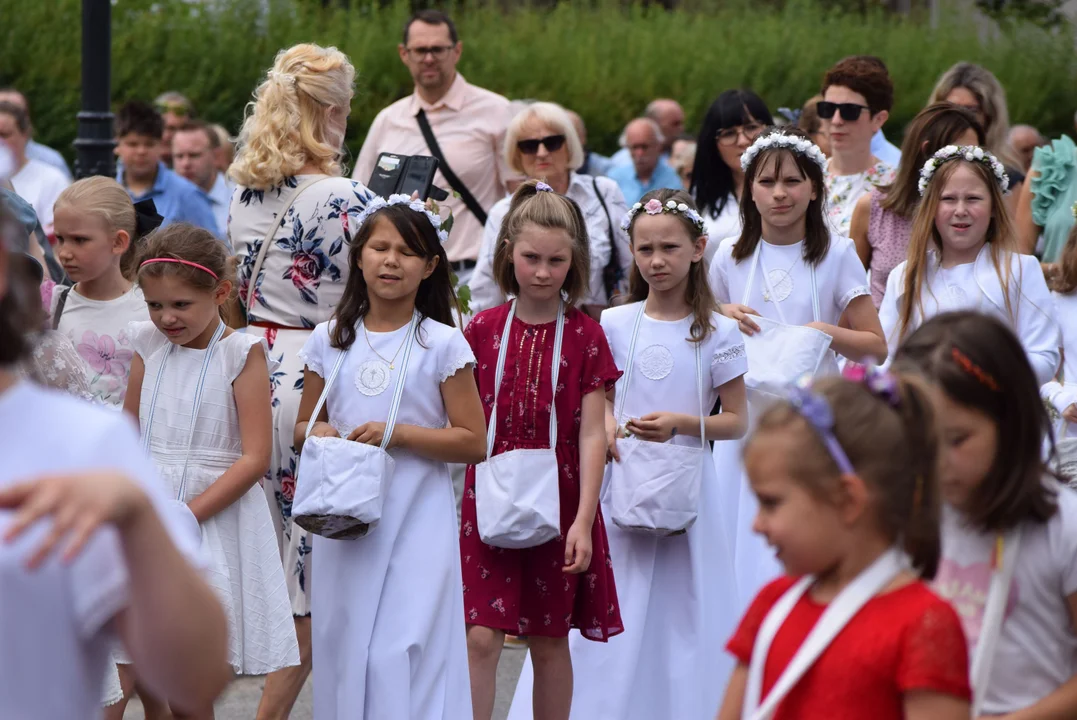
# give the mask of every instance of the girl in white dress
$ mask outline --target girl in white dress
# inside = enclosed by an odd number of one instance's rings
[[[923,165],[920,184],[923,199],[917,210],[909,245],[909,260],[897,266],[889,277],[879,314],[891,352],[924,321],[939,313],[958,310],[976,310],[996,316],[1010,327],[1022,342],[1040,384],[1053,380],[1060,363],[1059,325],[1052,315],[1053,303],[1037,258],[1018,253],[1015,233],[1003,198],[1009,183],[1004,168],[992,154],[978,147],[946,146]]]
[[[726,315],[738,321],[741,331],[748,337],[749,373],[746,378],[749,406],[754,416],[770,398],[763,381],[793,380],[789,373],[813,372],[820,374],[837,373],[836,353],[854,361],[886,358],[886,347],[862,264],[850,239],[832,234],[825,213],[824,156],[803,132],[789,127],[764,131],[742,156],[746,184],[741,206],[745,225],[740,237],[723,240],[710,265],[709,276],[714,294]],[[726,487],[725,507],[737,509],[733,545],[741,606],[754,597],[760,587],[780,573],[780,566],[761,538],[750,531],[757,505],[743,479]],[[759,333],[761,339],[781,337],[788,353],[789,347],[822,359],[801,367],[776,367],[769,354],[752,356],[751,339]],[[714,451],[720,477],[731,476],[729,466],[739,464],[737,444],[716,442]]]
[[[208,231],[184,223],[169,225],[151,235],[140,257],[138,277],[152,321],[132,324],[129,332],[135,352],[125,410],[139,419],[143,440],[164,478],[166,490],[179,502],[185,503],[201,528],[202,545],[208,561],[207,578],[222,601],[229,622],[230,662],[236,674],[261,675],[299,662],[297,642],[268,506],[257,482],[268,466],[271,442],[269,367],[264,340],[226,328],[218,313],[233,289],[229,259],[223,245]]]
[[[392,196],[388,202],[374,198],[359,220],[360,227],[349,254],[350,275],[332,321],[318,324],[299,355],[305,364],[303,390],[294,442],[301,452],[308,432],[315,437],[339,437],[371,445],[381,445],[395,387],[404,370],[400,355],[418,312],[396,424],[387,448],[396,463],[392,483],[383,499],[381,521],[366,536],[348,541],[313,536],[319,571],[312,576],[312,642],[314,662],[314,715],[321,720],[457,720],[471,716],[460,559],[458,550],[455,501],[447,463],[478,463],[485,457],[484,417],[472,369],[475,358],[461,332],[452,325],[457,304],[442,243],[447,237],[438,217],[404,196]],[[343,359],[319,416],[310,417],[342,352]]]
[[[1055,313],[1061,328],[1062,366],[1056,380],[1045,384],[1041,389],[1041,395],[1059,413],[1055,428],[1058,447],[1060,470],[1072,487],[1077,484],[1077,228],[1070,232],[1057,264],[1050,273],[1049,282],[1054,302]]]
[[[660,537],[607,524],[610,553],[615,561],[618,600],[625,630],[606,644],[590,643],[578,634],[569,638],[575,678],[571,717],[591,720],[712,719],[733,664],[721,647],[733,630],[738,608],[723,586],[732,582],[733,568],[726,535],[722,529],[721,496],[714,466],[703,441],[741,438],[748,424],[743,378],[748,366],[742,337],[734,321],[721,315],[707,283],[704,256],[706,229],[687,192],[666,189],[647,193],[626,217],[635,263],[631,278],[632,304],[605,310],[601,322],[618,366],[626,370],[606,402],[609,451],[613,462],[621,462],[618,439],[628,434],[645,441],[683,446],[686,458],[699,454],[703,469],[697,519],[685,532]],[[530,718],[531,667],[527,664],[516,693],[511,718]],[[617,512],[611,496],[611,465],[607,469],[602,500],[603,515],[616,521]],[[700,419],[711,410],[720,394],[723,412]],[[697,349],[704,386],[697,382]],[[625,456],[624,462],[639,462],[639,457]]]

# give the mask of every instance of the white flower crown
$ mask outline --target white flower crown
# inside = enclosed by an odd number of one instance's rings
[[[1003,193],[1007,192],[1009,185],[1009,180],[1003,165],[992,153],[978,146],[964,146],[948,145],[936,152],[930,159],[926,161],[921,171],[918,187],[920,195],[924,195],[929,184],[935,172],[941,165],[950,160],[961,159],[971,162],[978,162],[985,165],[991,169]]]
[[[819,147],[809,140],[801,137],[780,132],[771,132],[773,133],[758,137],[741,156],[741,168],[745,171],[760,152],[775,148],[784,148],[806,157],[816,163],[825,175],[827,168],[827,160]]]
[[[393,194],[386,199],[379,196],[372,197],[368,202],[365,208],[359,215],[357,219],[357,227],[361,227],[366,220],[377,211],[393,205],[407,205],[411,210],[424,214],[436,230],[439,242],[443,244],[448,241],[448,230],[442,229],[443,221],[440,216],[426,207],[422,201],[413,199],[406,195],[400,194]]]
[[[705,227],[701,216],[693,209],[686,204],[670,200],[663,205],[657,198],[652,198],[644,204],[638,202],[633,205],[624,216],[621,223],[621,229],[627,233],[634,217],[642,212],[651,215],[657,215],[663,213],[673,213],[682,215],[694,224],[701,235],[705,233]]]

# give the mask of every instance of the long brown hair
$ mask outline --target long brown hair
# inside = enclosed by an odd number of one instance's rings
[[[957,404],[977,411],[993,419],[997,428],[997,443],[994,462],[964,512],[972,525],[983,532],[999,532],[1009,530],[1026,521],[1045,522],[1058,510],[1055,492],[1042,481],[1046,477],[1059,477],[1051,468],[1056,443],[1049,416],[1039,394],[1039,384],[1022,345],[1009,327],[995,317],[969,311],[938,314],[916,330],[899,348],[894,358],[894,368],[922,373]],[[1046,436],[1049,444],[1048,461],[1043,456],[1043,440]]]
[[[785,148],[777,147],[759,152],[745,170],[744,187],[741,197],[742,232],[732,251],[733,260],[738,263],[751,257],[762,238],[762,217],[752,198],[751,189],[757,175],[773,158],[775,174],[780,174],[786,161],[792,161],[802,178],[809,180],[817,197],[809,203],[805,216],[806,236],[803,251],[805,262],[815,266],[823,260],[830,248],[830,226],[826,219],[824,210],[827,194],[823,170],[812,160],[806,156]],[[811,142],[810,138],[803,130],[786,126],[768,128],[758,137],[763,138],[771,135],[780,134],[804,139]]]
[[[941,261],[943,249],[941,237],[936,226],[935,218],[945,184],[959,166],[969,166],[987,187],[992,206],[992,217],[984,240],[990,249],[991,259],[1005,292],[1007,314],[1013,319],[1014,314],[1009,291],[1012,275],[1009,255],[1018,252],[1016,236],[1001,189],[993,173],[984,163],[957,159],[945,163],[935,171],[915,215],[909,243],[904,283],[904,296],[900,299],[899,312],[898,340],[905,336],[915,312],[923,313],[922,295],[927,271],[929,250],[933,247]]]
[[[909,124],[901,150],[901,160],[893,183],[879,189],[886,195],[880,204],[882,209],[906,219],[911,219],[921,199],[918,187],[921,169],[931,157],[945,146],[956,144],[961,135],[971,129],[976,133],[978,146],[985,143],[985,130],[972,112],[965,108],[948,103],[936,103],[923,109]]]
[[[687,304],[692,308],[693,316],[689,340],[696,343],[703,342],[715,328],[712,318],[719,308],[709,283],[703,259],[692,263],[689,270],[684,299]],[[665,205],[670,200],[696,210],[695,204],[689,193],[682,190],[668,189],[658,189],[647,193],[638,201],[644,205],[653,198]],[[649,287],[639,270],[637,265],[633,262],[630,273],[629,302],[645,301],[649,294]],[[700,236],[698,227],[690,219],[679,213],[669,213],[677,218],[686,231],[689,242],[694,242]],[[634,249],[633,231],[639,214],[635,214],[632,219],[628,228],[629,237]]]
[[[571,199],[551,191],[537,191],[538,180],[530,180],[520,185],[512,197],[509,210],[503,221],[498,235],[493,264],[493,274],[502,292],[506,295],[518,295],[520,291],[512,261],[513,244],[525,225],[532,224],[542,228],[562,230],[568,233],[572,241],[570,268],[561,289],[569,305],[576,305],[587,293],[590,280],[590,244],[585,219],[578,205]]]
[[[1058,262],[1047,276],[1048,284],[1051,290],[1060,294],[1070,294],[1077,291],[1077,224],[1070,231],[1067,241],[1060,255]]]
[[[823,379],[813,384],[812,391],[827,401],[834,421],[833,434],[859,477],[866,483],[873,497],[873,507],[882,530],[894,542],[901,541],[920,575],[928,580],[934,577],[941,555],[939,521],[938,458],[939,454],[936,418],[928,385],[914,375],[896,374],[898,395],[896,403],[871,391],[866,384],[837,377]],[[821,501],[833,502],[838,487],[839,467],[818,432],[786,401],[780,401],[763,412],[754,431],[795,431],[803,438],[790,462],[794,478]]]

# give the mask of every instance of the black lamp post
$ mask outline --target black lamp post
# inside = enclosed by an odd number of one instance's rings
[[[82,108],[78,115],[78,134],[74,143],[77,153],[75,171],[77,179],[101,174],[112,178],[115,174],[114,153],[113,115],[110,110],[111,38],[111,0],[82,0],[82,35],[81,74]]]

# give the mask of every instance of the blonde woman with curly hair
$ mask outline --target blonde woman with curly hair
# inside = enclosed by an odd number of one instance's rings
[[[316,324],[328,321],[343,292],[349,273],[347,258],[357,219],[371,194],[363,185],[342,176],[342,149],[353,92],[355,71],[345,55],[335,48],[302,43],[280,52],[249,103],[229,175],[239,186],[232,196],[228,233],[237,255],[238,299],[246,312],[247,332],[266,338],[273,359],[281,363],[272,376],[274,443],[270,472],[264,487],[277,522],[283,560],[300,649],[301,665],[272,673],[267,679],[258,718],[286,718],[311,669],[310,598],[310,538],[290,521],[297,463],[293,435],[303,384],[303,365],[297,356]]]

